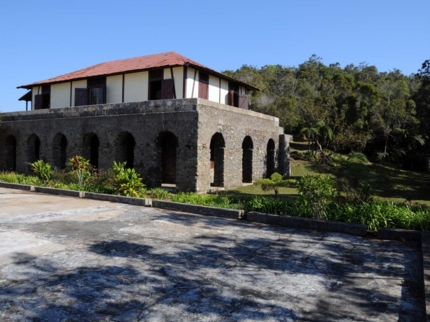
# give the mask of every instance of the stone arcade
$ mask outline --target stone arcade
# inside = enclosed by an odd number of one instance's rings
[[[30,163],[42,158],[58,169],[64,169],[69,158],[75,155],[84,155],[96,168],[105,169],[111,167],[114,160],[127,162],[127,166],[136,169],[150,185],[175,184],[178,190],[205,192],[214,187],[232,188],[268,176],[276,170],[284,174],[289,172],[289,136],[284,134],[277,118],[248,110],[248,100],[245,90],[259,90],[249,85],[219,73],[176,53],[166,53],[100,64],[75,72],[44,81],[21,86],[30,90],[22,99],[31,101],[32,111],[1,114],[0,139],[0,170],[13,170],[26,173],[30,171]]]

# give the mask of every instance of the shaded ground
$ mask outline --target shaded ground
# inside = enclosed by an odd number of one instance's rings
[[[0,188],[0,319],[15,321],[93,321],[97,320],[130,321],[402,321],[421,321],[423,314],[419,273],[420,253],[418,245],[371,240],[335,233],[322,233],[256,225],[238,221],[104,202],[59,197]]]

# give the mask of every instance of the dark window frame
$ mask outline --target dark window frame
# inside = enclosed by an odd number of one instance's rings
[[[88,90],[87,98],[88,102],[87,100],[88,105],[106,104],[106,76],[101,76],[97,77],[92,77],[87,79],[87,92]],[[94,96],[92,94],[93,91],[97,91],[100,92],[96,95],[96,99],[95,101],[93,100]]]
[[[164,69],[154,69],[149,71],[149,74],[148,79],[149,77],[148,86],[148,100],[157,100],[161,99],[162,93],[162,84],[164,76]],[[154,88],[159,90],[156,90],[158,91],[153,93]],[[159,93],[159,98],[157,94],[157,93]]]
[[[204,99],[209,99],[209,74],[205,72],[199,71],[199,86],[198,97]]]
[[[51,84],[44,84],[42,85],[41,86],[41,93],[35,95],[34,109],[36,110],[41,109],[50,109]]]

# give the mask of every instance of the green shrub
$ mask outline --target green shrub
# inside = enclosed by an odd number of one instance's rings
[[[41,181],[38,177],[34,176],[26,176],[26,175],[13,172],[3,172],[1,173],[0,174],[0,180],[3,181],[13,183],[30,185],[37,186],[43,185]]]
[[[160,188],[153,188],[147,192],[150,197],[154,199],[158,199],[162,200],[167,199],[171,197],[171,195],[167,190]]]
[[[85,185],[85,190],[91,192],[99,193],[114,194],[116,193],[115,179],[115,175],[113,169],[110,169],[106,171],[98,170],[92,172],[90,177],[87,181]]]
[[[273,190],[275,194],[275,198],[278,198],[279,190],[279,183],[282,182],[282,175],[276,172],[271,175],[270,179],[268,178],[259,179],[258,181],[254,183],[254,185],[260,186],[263,191],[269,191]]]
[[[51,176],[51,168],[50,164],[47,163],[42,160],[38,160],[32,163],[31,162],[31,167],[36,176],[44,183],[46,183],[50,180]]]
[[[73,182],[76,182],[76,175],[72,172],[68,172],[64,170],[59,170],[55,168],[54,168],[52,172],[51,179],[51,184],[55,182],[57,182],[66,185],[66,186]]]
[[[338,195],[337,191],[335,187],[335,183],[334,179],[330,176],[326,175],[318,175],[314,176],[304,175],[298,183],[298,189],[301,196],[302,200],[312,211],[315,217],[318,219],[322,218],[328,205]]]
[[[171,196],[171,200],[175,202],[179,202],[183,203],[194,204],[213,207],[226,208],[237,208],[237,205],[233,205],[228,197],[226,197],[219,195],[202,195],[195,193],[185,193],[181,192]]]
[[[142,178],[136,173],[135,169],[125,168],[126,162],[118,162],[118,163],[114,161],[113,166],[114,180],[115,192],[121,195],[133,197],[140,197],[143,193],[144,185],[142,182]]]

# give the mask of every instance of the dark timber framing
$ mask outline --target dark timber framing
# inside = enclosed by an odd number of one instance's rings
[[[72,91],[73,87],[72,89],[73,85],[73,81],[71,81],[70,84],[70,106],[72,106]]]
[[[176,95],[175,82],[174,76],[173,69],[174,68],[170,67],[171,78],[173,83],[173,98],[176,99]]]
[[[182,98],[185,98],[186,97],[187,89],[187,80],[188,66],[186,65],[184,66],[183,75],[183,94]]]
[[[122,76],[122,103],[124,103],[124,98],[125,92],[124,94],[125,88],[125,73],[123,73]]]
[[[193,98],[195,85],[196,79],[197,69],[195,69],[194,72],[193,85],[192,87],[191,98]]]

